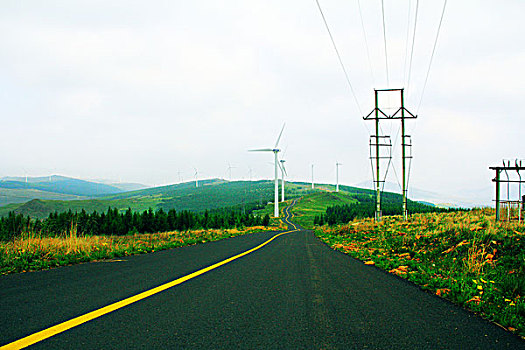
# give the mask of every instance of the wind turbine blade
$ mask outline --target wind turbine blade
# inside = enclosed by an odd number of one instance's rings
[[[247,150],[250,152],[273,152],[273,149],[265,148],[267,149],[257,149]]]
[[[284,163],[282,166],[284,172],[286,176],[288,176],[287,173],[286,169],[285,168]]]
[[[281,156],[283,159],[286,154],[288,147],[288,145],[287,145],[284,150]]]
[[[274,148],[277,149],[279,142],[285,127],[286,123],[284,123],[278,138],[277,140]]]

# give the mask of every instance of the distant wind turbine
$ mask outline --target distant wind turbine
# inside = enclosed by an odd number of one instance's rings
[[[198,172],[197,168],[194,168],[195,172],[194,177],[195,175],[195,179],[196,187],[198,187]]]
[[[274,148],[259,149],[249,150],[251,152],[274,152],[274,176],[275,174],[274,181],[275,186],[274,197],[274,217],[279,217],[279,209],[278,202],[279,204],[278,183],[278,166],[279,162],[278,158],[278,154],[281,150],[277,148],[283,132],[284,130],[285,124],[284,124],[279,135],[275,144]]]
[[[336,192],[339,192],[339,166],[343,164],[336,161]]]
[[[314,164],[311,164],[311,188],[314,189]]]
[[[230,183],[232,180],[232,169],[233,169],[237,168],[235,166],[231,166],[230,162],[229,164],[228,162],[228,167],[229,179]]]
[[[285,174],[287,177],[287,173],[284,165],[285,161],[286,160],[282,159],[280,160],[281,178],[281,190],[282,194],[281,197],[281,201],[284,202],[285,200]]]
[[[25,182],[27,185],[28,181],[28,174],[26,169],[24,167],[23,170],[25,174]]]

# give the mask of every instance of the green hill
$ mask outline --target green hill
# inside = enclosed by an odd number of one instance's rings
[[[51,192],[36,189],[14,188],[4,188],[0,187],[0,207],[8,205],[15,204],[15,207],[19,206],[21,203],[25,203],[33,199],[54,200],[77,200],[88,199],[88,197],[83,196]]]
[[[100,212],[105,211],[110,207],[122,210],[130,208],[134,211],[143,211],[150,208],[157,210],[161,208],[165,210],[173,209],[178,210],[202,211],[228,207],[252,206],[256,204],[265,204],[273,199],[273,181],[239,181],[231,182],[215,179],[199,181],[199,187],[195,187],[195,183],[191,182],[122,193],[88,200],[41,200],[37,199],[21,204],[12,204],[0,208],[0,216],[6,216],[10,211],[38,218],[43,218],[55,211],[59,212],[68,210],[77,211],[85,210],[91,212],[95,211]],[[296,196],[306,193],[301,186],[287,185]]]
[[[351,192],[346,190],[342,190],[340,185],[340,192],[336,193],[337,192],[320,191],[316,193],[313,193],[301,199],[294,208],[293,212],[296,218],[296,222],[304,227],[308,228],[313,226],[314,217],[325,213],[326,209],[330,206],[345,204],[352,204],[357,203],[355,196],[355,192]]]
[[[179,210],[187,210],[197,212],[228,207],[252,207],[256,205],[263,205],[273,201],[274,193],[274,182],[269,180],[255,181],[235,181],[231,182],[217,179],[199,181],[199,188],[192,182],[119,193],[92,199],[70,200],[50,200],[36,199],[22,203],[8,205],[0,208],[0,216],[6,216],[10,211],[37,218],[43,218],[54,212],[72,211],[105,212],[110,207],[123,211],[130,208],[134,211],[141,212],[150,208],[154,210],[162,209],[166,211],[172,209]],[[311,184],[303,182],[287,182],[286,187],[286,199],[310,195],[299,202],[296,210],[300,223],[307,227],[311,226],[314,216],[325,212],[328,206],[343,204],[352,204],[357,202],[358,197],[360,201],[365,197],[373,201],[374,191],[347,186],[340,186],[340,192],[336,193],[334,185],[322,184],[316,184],[315,190],[311,190]],[[392,197],[393,200],[400,201],[402,197],[398,194],[384,193],[385,198]]]

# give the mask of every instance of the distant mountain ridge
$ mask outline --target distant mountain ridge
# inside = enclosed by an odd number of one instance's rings
[[[148,186],[136,183],[112,183],[109,181],[98,182],[71,178],[63,176],[51,175],[52,176],[34,177],[14,177],[8,176],[0,179],[0,207],[17,208],[20,204],[25,203],[34,199],[45,200],[61,200],[63,201],[91,199],[119,193],[147,188]]]
[[[127,191],[123,191],[109,185],[90,183],[86,181],[65,179],[57,177],[55,186],[66,183],[71,185],[70,192],[90,194],[90,196],[75,196],[63,193],[45,192],[41,190],[24,188],[30,186],[48,189],[42,182],[28,181],[27,183],[18,181],[0,181],[0,193],[8,191],[33,191],[33,195],[45,194],[59,197],[51,198],[35,197],[0,207],[0,216],[6,216],[10,211],[39,218],[45,217],[54,212],[70,211],[106,212],[109,207],[124,211],[130,208],[134,211],[141,212],[148,209],[157,210],[187,210],[196,212],[231,207],[245,208],[255,205],[263,205],[274,200],[274,184],[272,180],[249,181],[229,181],[221,179],[214,179],[200,180],[197,188],[194,181],[164,186]],[[287,182],[286,198],[298,197],[313,192],[334,192],[336,187],[332,184],[316,184],[315,189],[311,189],[311,184],[304,182]],[[352,195],[363,194],[374,195],[372,190],[359,187],[340,185],[340,190]],[[436,203],[432,200],[418,199],[418,202]],[[113,192],[105,195],[94,195],[104,191]],[[61,190],[65,193],[68,188],[64,186]],[[409,198],[414,200],[415,195]],[[59,196],[69,196],[63,198]]]
[[[50,213],[70,210],[75,211],[85,210],[90,213],[94,211],[101,212],[106,211],[109,207],[124,210],[130,208],[134,211],[143,211],[149,209],[157,210],[161,209],[166,210],[172,209],[181,210],[200,211],[216,209],[227,207],[242,207],[246,205],[265,204],[273,197],[273,181],[236,181],[232,182],[216,179],[199,181],[199,187],[195,187],[195,182],[191,182],[119,193],[89,199],[77,200],[48,200],[34,199],[25,203],[11,204],[0,208],[0,216],[6,216],[10,211],[39,218],[46,217]]]
[[[50,177],[28,178],[14,178],[3,178],[0,182],[0,188],[21,189],[34,189],[42,191],[58,193],[70,195],[91,197],[119,193],[123,191],[115,186],[91,182],[83,180],[58,176],[48,176]]]
[[[463,190],[451,195],[444,193],[437,193],[412,187],[409,188],[408,197],[413,200],[424,203],[431,203],[438,206],[445,207],[455,207],[468,208],[492,206],[491,198],[493,189],[488,186],[484,188],[473,190]],[[384,191],[400,194],[402,192],[399,184],[386,181]],[[372,181],[364,181],[357,184],[356,186],[369,189],[374,189],[374,185]]]

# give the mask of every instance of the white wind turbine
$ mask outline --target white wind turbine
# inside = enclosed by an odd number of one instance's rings
[[[339,166],[343,164],[336,161],[336,192],[339,192]]]
[[[195,171],[194,175],[195,177],[195,182],[197,188],[198,186],[198,171],[195,167],[194,169]]]
[[[314,183],[314,164],[311,164],[311,188],[313,189],[315,188]]]
[[[27,185],[28,181],[28,174],[26,169],[24,167],[23,169],[25,176],[25,182]]]
[[[231,183],[232,179],[232,169],[234,169],[237,167],[235,166],[231,166],[230,162],[229,164],[228,162],[228,166],[227,170],[229,174],[229,180]]]
[[[281,178],[281,191],[282,193],[281,198],[281,202],[284,202],[285,200],[285,174],[287,177],[287,173],[284,165],[285,161],[286,160],[282,159],[280,160]]]
[[[279,217],[279,209],[278,205],[279,201],[278,184],[278,166],[279,162],[278,157],[278,153],[281,150],[277,148],[285,126],[284,124],[279,135],[275,144],[274,148],[258,149],[250,150],[250,152],[274,152],[274,172],[275,178],[274,183],[275,181],[274,204],[274,217]]]
[[[249,176],[249,180],[251,183],[252,179],[252,174],[253,170],[250,166],[249,168],[249,172],[248,170]]]

